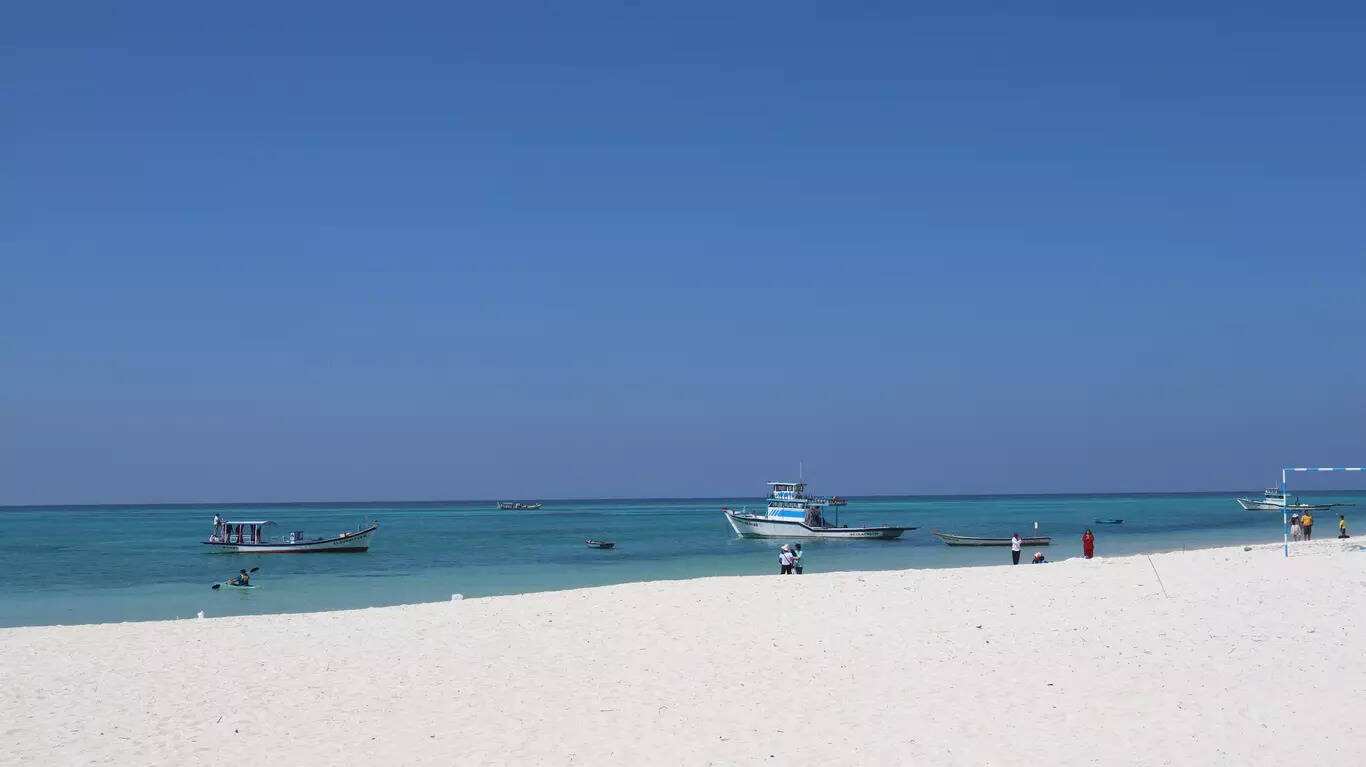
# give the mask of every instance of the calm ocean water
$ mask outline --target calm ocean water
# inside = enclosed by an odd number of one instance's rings
[[[547,501],[540,511],[496,511],[491,503],[332,504],[147,507],[0,508],[0,562],[4,563],[7,587],[0,594],[0,626],[85,623],[193,617],[199,609],[211,616],[329,610],[448,600],[454,592],[473,597],[661,579],[776,573],[776,540],[737,539],[723,518],[721,505],[760,507],[762,499]],[[1014,531],[1052,535],[1049,559],[1080,556],[1080,535],[1087,526],[1096,532],[1098,556],[1175,548],[1280,541],[1280,514],[1242,511],[1230,493],[1163,495],[922,497],[854,498],[840,513],[842,523],[917,525],[899,541],[803,541],[808,572],[1002,564],[1009,561],[1008,549],[947,548],[928,532],[932,529],[968,535],[1007,536]],[[330,534],[353,527],[366,517],[382,522],[369,553],[297,556],[211,553],[202,545],[216,511],[231,519],[273,519],[284,529]],[[253,580],[264,587],[253,591],[210,591],[209,586],[253,565],[262,568]],[[1313,500],[1358,503],[1345,509],[1351,530],[1356,509],[1366,510],[1366,494],[1313,495]],[[1336,513],[1319,516],[1318,536],[1336,535]],[[588,549],[585,538],[615,539],[615,550]],[[1095,525],[1094,518],[1124,518],[1124,525]]]

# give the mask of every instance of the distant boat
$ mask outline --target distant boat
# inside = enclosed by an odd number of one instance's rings
[[[932,531],[933,534],[941,538],[946,545],[955,546],[1011,546],[1012,538],[995,538],[963,536]],[[1051,537],[1042,536],[1024,537],[1020,538],[1022,546],[1046,546],[1051,544]]]
[[[1298,497],[1293,497],[1293,503],[1287,503],[1287,496],[1277,488],[1269,488],[1264,490],[1263,499],[1256,499],[1239,497],[1235,499],[1244,510],[1254,510],[1277,511],[1283,510],[1292,511],[1326,511],[1337,506],[1350,506],[1355,504],[1347,503],[1313,504],[1301,503]]]
[[[609,541],[603,541],[590,539],[586,541],[587,545],[590,547],[602,549],[611,549],[615,546],[615,542]]]
[[[838,525],[838,520],[833,524],[821,513],[824,507],[833,505],[829,499],[807,497],[805,493],[806,484],[799,482],[769,482],[770,493],[766,513],[738,511],[723,506],[723,513],[736,534],[742,537],[769,538],[886,539],[897,539],[905,532],[917,528],[909,526],[851,527]]]
[[[302,531],[293,531],[280,538],[268,539],[263,536],[263,528],[277,524],[268,520],[242,521],[223,521],[215,516],[214,533],[202,544],[209,545],[219,552],[232,553],[328,553],[363,552],[368,550],[370,538],[378,528],[378,523],[371,523],[359,530],[341,533],[333,537],[306,537]]]
[[[542,508],[542,504],[538,503],[534,504],[528,504],[516,502],[498,502],[496,507],[500,510],[537,510]]]
[[[1094,521],[1095,524],[1122,524],[1124,520],[1122,519],[1106,519],[1096,518]]]

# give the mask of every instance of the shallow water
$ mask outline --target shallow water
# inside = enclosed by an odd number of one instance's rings
[[[547,501],[540,511],[496,511],[491,502],[383,504],[331,504],[147,507],[0,508],[0,557],[8,578],[0,596],[0,626],[84,623],[193,617],[201,609],[209,616],[330,610],[446,600],[455,592],[471,597],[662,579],[775,573],[778,540],[737,539],[722,516],[721,505],[761,507],[761,498],[742,499]],[[1089,526],[1096,534],[1098,556],[1187,547],[1279,541],[1283,531],[1279,513],[1242,511],[1229,494],[853,498],[839,513],[841,523],[918,525],[898,541],[803,541],[807,573],[1009,563],[1009,549],[947,547],[928,532],[933,529],[967,535],[1008,536],[1014,531],[1054,536],[1053,546],[1043,549],[1051,560],[1081,555],[1080,533]],[[367,517],[382,522],[369,553],[299,556],[212,553],[201,546],[216,512],[230,519],[273,519],[284,529],[321,534],[352,529]],[[209,586],[253,565],[261,568],[252,591],[211,591]],[[1354,509],[1366,508],[1366,493],[1311,496],[1315,502],[1357,502],[1346,510],[1350,531]],[[1316,537],[1336,536],[1337,513],[1317,516]],[[614,550],[589,549],[583,542],[590,537],[617,541]],[[1097,525],[1095,518],[1123,518],[1123,525]]]

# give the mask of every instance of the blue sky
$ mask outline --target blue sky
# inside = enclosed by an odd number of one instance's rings
[[[1089,5],[713,3],[641,3],[369,4],[12,4],[0,12],[5,120],[0,125],[0,503],[506,498],[760,494],[764,480],[789,477],[802,460],[815,490],[840,494],[1261,488],[1286,464],[1365,461],[1366,131],[1366,20],[1360,4],[1145,4],[1112,11]]]

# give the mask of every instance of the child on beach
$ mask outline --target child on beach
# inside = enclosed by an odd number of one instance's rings
[[[1042,552],[1034,552],[1032,563],[1035,564],[1046,563],[1046,558]]]
[[[793,554],[794,562],[794,568],[795,574],[803,574],[803,556],[802,547],[800,543],[795,544],[795,550]]]
[[[1290,518],[1291,526],[1291,531],[1293,540],[1298,541],[1302,539],[1302,532],[1300,522],[1300,516],[1296,514]]]

